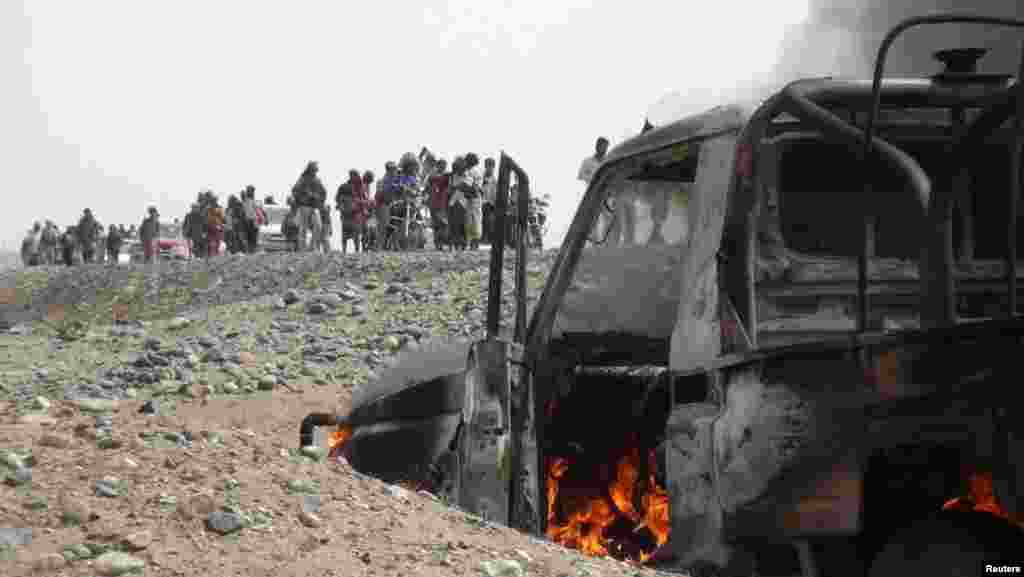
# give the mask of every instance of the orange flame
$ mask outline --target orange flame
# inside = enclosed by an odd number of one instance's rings
[[[1011,516],[1000,504],[994,492],[992,474],[988,472],[972,472],[968,480],[968,495],[954,498],[945,502],[942,509],[949,510],[965,509],[982,512],[986,512],[1009,521]]]
[[[333,459],[343,447],[346,442],[352,437],[353,433],[352,427],[347,425],[339,425],[337,429],[330,434],[327,439],[327,443],[329,450],[329,456]]]
[[[642,563],[649,561],[656,549],[667,542],[670,530],[669,495],[656,481],[656,459],[654,450],[650,451],[648,458],[648,479],[640,480],[641,450],[634,446],[617,462],[615,479],[607,486],[607,495],[559,495],[559,485],[570,468],[570,461],[563,457],[549,459],[547,480],[548,520],[547,537],[566,547],[574,548],[589,556],[628,555],[622,543],[618,543],[608,534],[612,524],[625,519],[633,525],[633,534],[646,528],[654,538],[654,546],[640,551],[636,560]],[[564,520],[559,518],[558,511],[566,512]],[[639,508],[635,495],[640,491]]]

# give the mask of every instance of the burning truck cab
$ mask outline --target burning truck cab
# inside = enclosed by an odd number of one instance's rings
[[[1023,21],[943,14],[906,21],[885,37],[873,81],[821,78],[796,81],[755,107],[724,106],[643,133],[608,153],[583,199],[530,320],[526,323],[524,243],[515,249],[516,319],[513,337],[499,334],[504,250],[492,248],[487,339],[473,345],[462,369],[370,399],[346,415],[312,414],[301,424],[301,443],[310,445],[314,426],[337,426],[330,445],[357,469],[392,482],[412,482],[438,492],[469,511],[586,552],[677,569],[709,565],[734,575],[955,575],[981,572],[984,565],[1020,564],[1023,550],[1024,421],[1015,397],[1016,355],[1024,351],[1024,321],[1019,314],[1021,156],[1024,120],[1022,76],[977,74],[972,67],[984,50],[946,50],[936,55],[947,67],[931,79],[883,79],[886,50],[901,31],[944,21],[1024,28]],[[529,194],[528,176],[510,157],[501,156],[496,214],[503,215],[513,177],[522,207]],[[525,231],[525,214],[514,225]]]

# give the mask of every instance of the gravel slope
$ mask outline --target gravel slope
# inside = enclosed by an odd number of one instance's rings
[[[294,450],[299,420],[313,410],[349,410],[353,398],[379,394],[416,372],[397,358],[444,372],[482,330],[487,282],[487,255],[422,253],[405,255],[335,255],[228,257],[197,265],[37,270],[0,274],[3,311],[12,330],[0,335],[0,479],[0,558],[6,559],[4,575],[110,575],[137,563],[145,575],[204,576],[213,575],[536,575],[540,576],[655,575],[654,571],[607,559],[588,559],[560,547],[478,520],[425,495],[365,477],[345,466]],[[548,252],[531,264],[528,283],[535,300],[554,255]],[[503,311],[508,322],[513,318],[510,299]],[[511,262],[504,273],[511,291]]]

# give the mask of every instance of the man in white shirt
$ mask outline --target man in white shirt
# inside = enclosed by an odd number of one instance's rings
[[[609,145],[608,139],[604,137],[599,137],[596,142],[595,149],[595,154],[584,159],[579,170],[578,179],[589,184],[601,162],[603,161]]]

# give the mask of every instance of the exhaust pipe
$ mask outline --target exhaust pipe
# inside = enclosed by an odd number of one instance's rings
[[[314,445],[314,432],[315,428],[341,425],[346,422],[342,416],[334,414],[322,413],[311,413],[304,418],[300,425],[300,441],[299,448]]]

